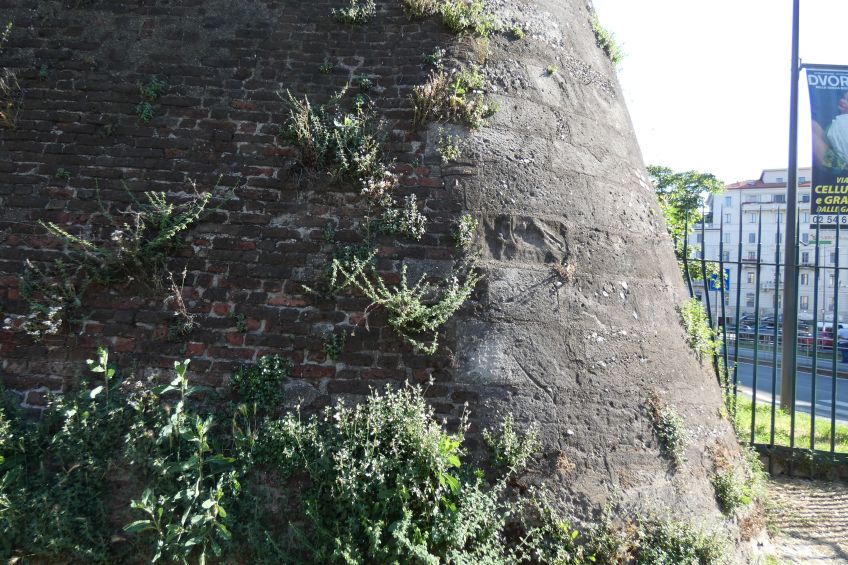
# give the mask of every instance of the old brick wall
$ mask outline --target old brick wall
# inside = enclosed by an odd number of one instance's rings
[[[170,368],[176,359],[191,358],[195,379],[220,387],[236,365],[272,351],[293,358],[296,396],[317,407],[339,393],[361,394],[385,381],[437,381],[428,391],[442,413],[450,413],[472,393],[449,386],[448,351],[432,356],[416,354],[387,326],[381,311],[370,316],[367,330],[361,317],[367,302],[353,296],[326,301],[304,293],[302,286],[318,279],[333,249],[323,241],[325,226],[333,226],[339,241],[353,241],[364,210],[356,186],[333,186],[310,177],[277,134],[286,117],[280,93],[287,90],[322,102],[356,76],[368,76],[375,86],[368,94],[393,131],[390,147],[402,178],[398,196],[415,193],[429,219],[428,233],[419,244],[383,239],[379,268],[396,274],[406,260],[436,268],[452,260],[451,224],[458,211],[437,158],[425,157],[426,134],[413,131],[410,90],[427,78],[422,56],[455,40],[436,22],[408,22],[397,2],[380,3],[378,16],[366,26],[343,25],[329,15],[340,2],[186,0],[24,2],[0,0],[0,13],[15,24],[0,64],[17,69],[25,95],[16,130],[0,130],[0,296],[4,317],[25,312],[18,281],[25,260],[50,262],[61,256],[56,241],[37,225],[38,219],[90,231],[101,201],[115,211],[127,206],[126,187],[135,194],[155,189],[179,196],[193,180],[201,191],[218,184],[239,187],[218,211],[190,231],[189,244],[169,265],[178,280],[186,267],[184,297],[199,326],[183,341],[167,338],[174,312],[159,293],[144,293],[137,285],[93,290],[81,311],[89,317],[39,344],[21,332],[0,331],[3,384],[7,389],[22,392],[25,406],[42,405],[46,392],[68,387],[98,344],[107,345],[124,368]],[[154,105],[155,118],[144,124],[136,114],[140,86],[155,77],[168,83],[164,94]],[[348,334],[343,354],[335,361],[326,358],[321,337],[326,331]],[[60,168],[72,174],[69,179],[55,177]],[[247,331],[239,331],[237,316],[243,316]],[[334,66],[328,74],[319,69],[326,61]]]

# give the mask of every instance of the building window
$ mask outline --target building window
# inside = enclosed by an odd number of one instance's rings
[[[801,239],[802,243],[807,244],[809,243],[809,233],[804,233],[802,234],[801,235]]]
[[[782,239],[782,234],[776,233],[775,234],[775,243],[780,243]]]
[[[755,261],[756,259],[756,252],[754,251],[748,251],[748,260],[751,261]]]
[[[732,223],[732,214],[730,213],[725,213],[724,216],[724,220],[725,224],[729,224]]]
[[[800,285],[806,286],[809,285],[809,273],[801,273],[800,276]]]
[[[829,297],[828,299],[828,303],[827,308],[828,312],[833,312],[834,308],[834,299],[833,297]]]
[[[746,307],[754,307],[755,305],[755,294],[753,293],[746,293]]]
[[[810,217],[809,213],[805,212],[804,211],[801,215],[801,223],[805,223],[803,224],[809,223],[810,219]]]
[[[809,203],[810,201],[810,195],[808,194],[805,194],[801,195],[801,202],[804,203]]]
[[[802,183],[806,182],[806,177],[802,176],[799,178],[799,182]]]
[[[830,252],[830,262],[831,264],[835,264],[836,262],[836,253],[834,252]]]
[[[750,284],[754,284],[755,282],[755,273],[753,272],[748,272],[747,275],[747,283]]]
[[[749,223],[757,224],[757,217],[758,215],[755,213],[751,213],[750,215],[749,213]]]
[[[784,178],[782,177],[777,177],[775,181],[779,183],[784,182]]]
[[[699,233],[697,233],[696,236],[696,243],[700,244],[703,243],[703,234]]]
[[[809,265],[810,261],[809,260],[809,252],[806,252],[806,251],[801,253],[801,264],[804,265]]]
[[[804,295],[800,296],[800,309],[803,311],[807,311],[809,308],[809,296],[805,296]]]
[[[722,234],[722,242],[725,243],[730,243],[731,238],[730,237],[730,233],[726,232]]]
[[[730,252],[728,251],[724,251],[723,258],[724,261],[730,261]]]
[[[785,203],[786,201],[786,195],[782,194],[775,194],[773,198],[773,202],[778,203]]]
[[[756,234],[754,233],[749,233],[748,236],[748,243],[756,243]]]
[[[724,206],[727,207],[731,207],[732,205],[732,197],[730,196],[725,196],[724,199]]]

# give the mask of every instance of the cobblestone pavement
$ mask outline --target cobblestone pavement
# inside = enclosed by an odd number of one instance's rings
[[[769,491],[775,504],[774,519],[780,532],[773,540],[773,555],[785,563],[838,564],[848,564],[848,483],[816,481],[776,476],[769,484]]]

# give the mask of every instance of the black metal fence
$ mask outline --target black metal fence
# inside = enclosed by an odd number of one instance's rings
[[[714,356],[713,363],[723,388],[729,411],[740,437],[769,455],[780,454],[788,456],[788,461],[809,460],[811,475],[821,464],[848,463],[848,364],[841,361],[848,357],[848,339],[840,343],[839,299],[840,277],[848,282],[847,268],[839,265],[841,226],[848,218],[838,218],[830,225],[812,224],[802,243],[801,229],[796,229],[796,241],[784,243],[779,212],[775,223],[774,256],[764,254],[762,206],[757,214],[756,230],[743,245],[743,209],[739,205],[738,228],[730,222],[737,238],[735,245],[725,245],[725,214],[719,212],[717,225],[706,218],[694,225],[694,235],[700,234],[699,243],[692,244],[686,239],[682,244],[681,265],[690,295],[701,300],[721,345]],[[806,289],[812,284],[812,305],[808,292],[799,311],[798,337],[794,344],[783,343],[781,280],[784,270],[782,245],[795,245],[798,264],[797,274]],[[782,347],[796,347],[796,363],[791,369],[793,377],[788,410],[780,410]],[[834,234],[835,246],[828,246],[830,262],[822,257],[824,233]],[[827,276],[834,293],[825,310],[826,290],[819,288]],[[710,234],[716,238],[717,253],[707,254],[708,225]],[[800,292],[791,299],[798,310]],[[747,286],[743,306],[743,270]],[[815,243],[808,239],[814,233]],[[753,230],[753,220],[747,224]]]

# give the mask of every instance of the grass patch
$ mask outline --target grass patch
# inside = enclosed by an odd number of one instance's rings
[[[752,413],[752,402],[748,397],[738,396],[736,402],[736,414],[735,423],[738,435],[746,441],[750,439],[750,432]],[[755,443],[770,444],[771,406],[770,402],[757,403],[756,418]],[[790,446],[791,416],[777,407],[775,411],[775,446]],[[811,415],[796,411],[795,424],[795,446],[801,449],[809,449],[810,443]],[[829,450],[831,437],[831,423],[829,418],[816,417],[815,439],[817,448],[821,450]],[[836,434],[835,451],[839,453],[848,453],[848,424],[837,424],[835,430]]]

